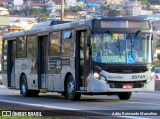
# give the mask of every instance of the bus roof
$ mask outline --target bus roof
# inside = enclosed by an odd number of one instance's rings
[[[149,21],[143,18],[139,17],[103,17],[105,18],[92,19],[86,20],[82,20],[74,21],[66,23],[60,24],[56,24],[54,25],[53,21],[51,21],[52,23],[47,22],[46,24],[44,23],[38,24],[30,30],[16,32],[12,32],[3,34],[3,39],[13,37],[28,35],[31,35],[43,32],[47,32],[56,30],[67,29],[73,28],[79,26],[83,26],[87,25],[88,26],[92,29],[92,28],[94,29],[92,25],[94,21],[102,21],[100,20],[104,21],[102,20],[109,21],[113,21],[111,20],[116,21],[144,21],[144,20],[149,22]]]

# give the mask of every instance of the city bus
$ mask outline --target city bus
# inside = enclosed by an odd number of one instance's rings
[[[85,95],[117,95],[120,100],[129,100],[133,92],[142,91],[154,91],[155,86],[153,58],[153,45],[152,26],[148,20],[141,19],[133,17],[134,18],[120,17],[104,18],[84,20],[74,21],[66,23],[52,25],[50,26],[44,25],[36,27],[30,30],[8,33],[3,34],[2,69],[3,81],[3,85],[11,89],[19,89],[22,96],[38,96],[39,93],[55,92],[59,93],[69,100],[79,100],[82,94]]]

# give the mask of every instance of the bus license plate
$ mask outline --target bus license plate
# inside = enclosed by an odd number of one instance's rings
[[[124,84],[122,85],[123,89],[129,89],[133,88],[133,84]]]

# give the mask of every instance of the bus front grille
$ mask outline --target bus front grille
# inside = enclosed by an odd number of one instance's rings
[[[126,67],[122,67],[124,66],[120,67],[108,67],[106,70],[107,72],[112,73],[127,74],[136,73],[143,73],[147,71],[149,70],[145,67],[137,67],[139,66],[135,67],[136,66],[132,67],[134,66]]]
[[[142,81],[137,81],[127,82],[123,81],[125,82],[113,81],[107,81],[111,89],[112,88],[123,88],[123,84],[132,84],[133,86],[133,88],[140,88],[144,87],[144,85],[146,82],[146,80]]]

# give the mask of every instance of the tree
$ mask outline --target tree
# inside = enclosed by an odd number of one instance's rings
[[[147,1],[149,0],[141,0],[141,4],[144,5],[146,5],[144,6],[148,9],[150,9],[150,2]]]
[[[101,9],[105,10],[109,10],[109,6],[104,4],[102,4],[101,7]]]
[[[160,4],[160,0],[148,0],[148,2],[150,2],[152,4]]]
[[[68,10],[72,12],[75,12],[82,11],[82,8],[79,6],[73,6],[75,7],[70,7]]]
[[[39,10],[37,9],[32,8],[30,11],[31,16],[32,15],[36,15],[34,14],[39,15],[41,14]]]
[[[120,10],[109,10],[108,16],[119,16],[120,14]]]
[[[4,6],[0,1],[0,7],[4,7]]]
[[[149,5],[148,0],[141,0],[141,4],[146,5],[148,5],[148,3]]]

